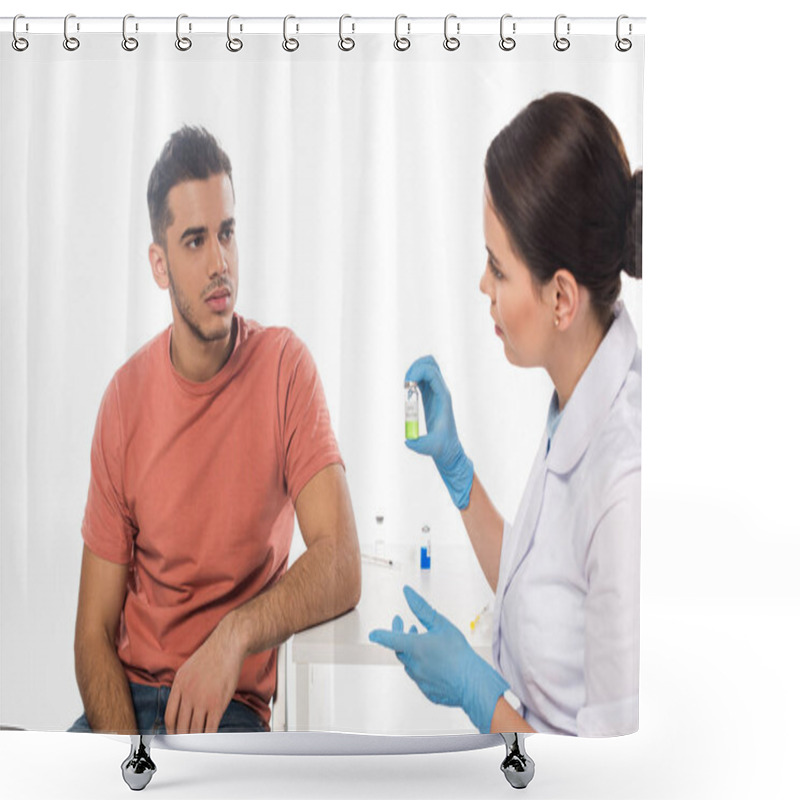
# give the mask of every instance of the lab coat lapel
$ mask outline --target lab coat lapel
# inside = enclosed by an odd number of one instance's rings
[[[502,586],[502,601],[521,564],[534,544],[536,530],[542,506],[547,469],[547,436],[545,432],[535,459],[520,509],[512,527],[512,540],[509,544],[510,548],[509,555],[505,562],[505,579]]]

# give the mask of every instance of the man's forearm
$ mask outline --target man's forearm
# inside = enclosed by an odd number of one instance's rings
[[[333,537],[318,541],[297,559],[277,584],[227,615],[218,626],[219,634],[236,641],[245,657],[279,645],[294,633],[344,613],[356,605],[360,596],[360,561],[358,547],[343,546],[341,540]]]
[[[118,657],[114,645],[102,633],[93,636],[85,635],[76,639],[75,656],[76,676],[86,715],[92,730],[96,732],[110,732],[122,734],[138,732],[128,681]]]

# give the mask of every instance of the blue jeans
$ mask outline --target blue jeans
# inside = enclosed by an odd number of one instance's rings
[[[141,734],[167,734],[163,718],[170,692],[170,687],[154,687],[130,682],[130,690],[138,729]],[[266,728],[260,716],[253,709],[238,701],[232,700],[223,715],[218,728],[218,732],[264,732]],[[85,713],[69,728],[68,732],[93,732]]]

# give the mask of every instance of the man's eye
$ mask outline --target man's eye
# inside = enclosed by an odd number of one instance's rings
[[[203,241],[203,237],[195,237],[188,242],[188,246],[192,249],[198,248],[202,245]]]

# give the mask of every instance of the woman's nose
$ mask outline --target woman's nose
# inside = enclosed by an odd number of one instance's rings
[[[480,279],[479,286],[480,291],[490,297],[488,271],[487,267],[483,272]]]

